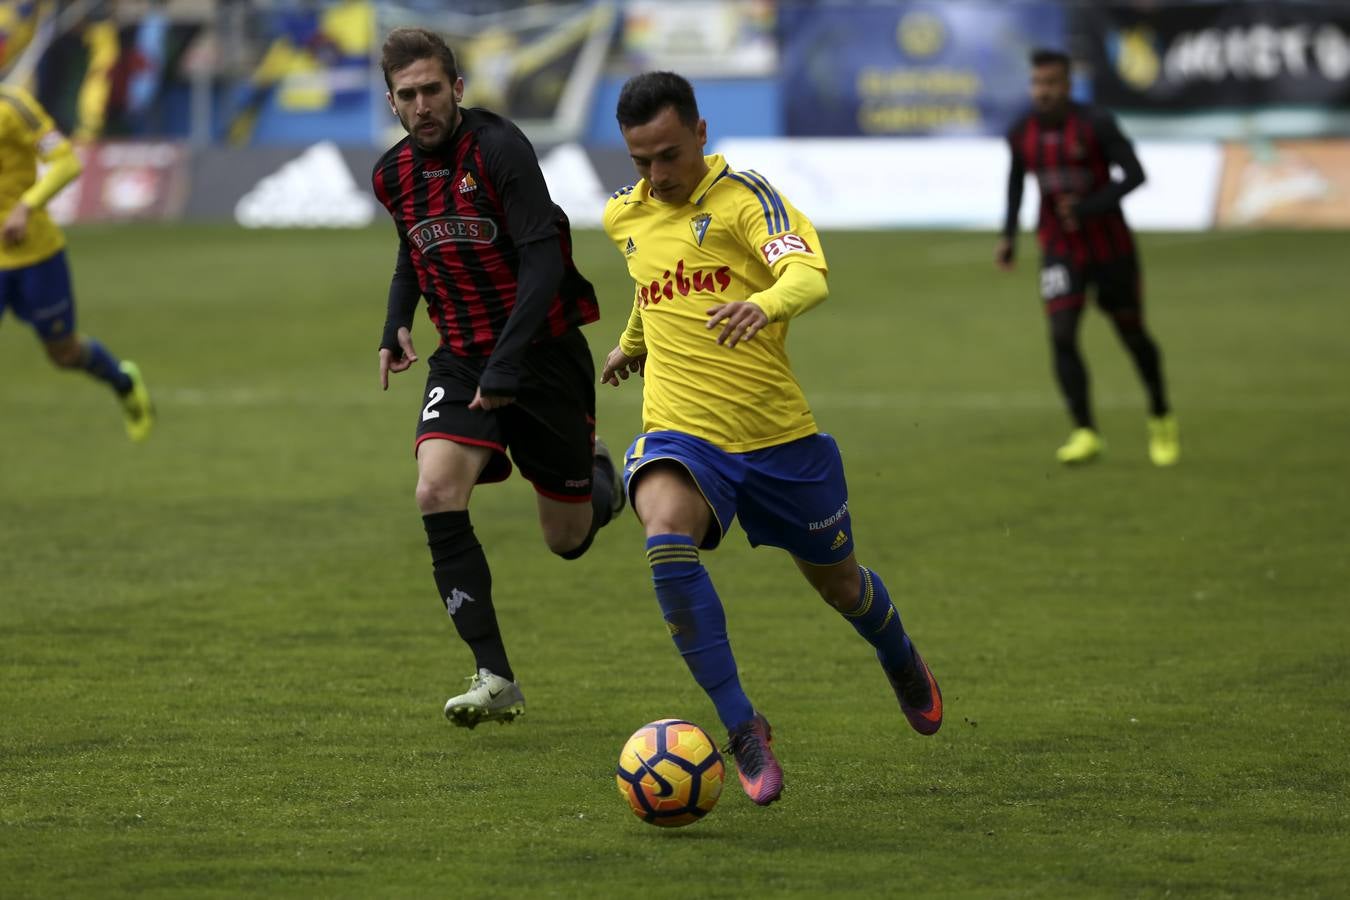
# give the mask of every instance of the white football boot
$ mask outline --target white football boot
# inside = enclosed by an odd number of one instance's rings
[[[482,668],[473,676],[469,676],[470,688],[464,693],[451,698],[445,703],[444,714],[454,724],[472,729],[482,721],[498,721],[504,724],[523,714],[525,709],[525,702],[519,684],[496,675],[486,668]]]

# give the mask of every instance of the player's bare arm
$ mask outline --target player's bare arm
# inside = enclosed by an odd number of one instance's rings
[[[641,376],[645,374],[645,365],[647,354],[630,355],[624,352],[621,346],[616,346],[608,354],[603,367],[600,379],[601,383],[609,384],[615,387],[619,386],[621,380],[627,380],[633,373]]]

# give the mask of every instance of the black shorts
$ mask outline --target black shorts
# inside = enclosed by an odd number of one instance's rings
[[[1142,280],[1137,256],[1129,255],[1107,262],[1078,264],[1066,258],[1049,256],[1043,258],[1040,276],[1041,295],[1049,315],[1062,309],[1081,307],[1085,304],[1088,287],[1094,287],[1096,302],[1103,311],[1113,314],[1138,314],[1142,306]]]
[[[595,429],[595,370],[587,343],[579,330],[574,329],[561,336],[532,344],[523,360],[519,393],[511,405],[490,411],[467,409],[475,395],[484,361],[466,360],[441,347],[433,355],[417,428],[415,447],[432,438],[491,448],[494,452],[477,483],[503,482],[512,473],[511,459],[541,495],[565,502],[588,502],[591,496]]]

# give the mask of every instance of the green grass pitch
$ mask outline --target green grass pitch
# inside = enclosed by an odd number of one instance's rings
[[[709,819],[674,833],[643,826],[620,802],[611,775],[623,740],[646,720],[679,715],[713,728],[717,719],[671,646],[650,589],[640,529],[629,513],[577,564],[547,554],[522,480],[480,490],[472,510],[496,575],[498,611],[530,708],[519,723],[460,732],[441,719],[441,705],[472,668],[438,604],[414,500],[411,444],[424,367],[378,391],[375,349],[394,252],[393,232],[261,233],[202,227],[77,229],[70,240],[83,329],[144,368],[162,417],[150,444],[130,446],[106,388],[49,367],[29,331],[7,315],[0,340],[0,896],[845,897],[1344,896],[1350,869],[1350,506],[1350,264],[1346,234],[1244,233],[1144,237],[1148,302],[1182,424],[1183,464],[1157,471],[1146,462],[1142,391],[1102,317],[1090,317],[1084,334],[1108,456],[1085,470],[1063,471],[1051,456],[1069,428],[1052,383],[1029,239],[1017,274],[996,273],[988,234],[826,234],[833,297],[793,326],[792,358],[820,422],[844,447],[860,558],[883,575],[947,695],[947,724],[933,739],[910,733],[867,647],[811,593],[780,551],[749,549],[738,531],[706,561],[725,601],[744,684],[774,723],[787,783],[782,803],[756,809],[733,783]],[[587,334],[598,357],[615,343],[631,294],[618,256],[598,234],[579,234],[576,256],[603,294],[605,318]],[[621,450],[639,429],[638,389],[600,390],[600,434]],[[422,316],[414,336],[424,358],[434,345]]]

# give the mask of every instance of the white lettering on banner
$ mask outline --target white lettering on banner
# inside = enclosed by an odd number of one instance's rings
[[[1327,22],[1312,33],[1308,25],[1295,25],[1279,28],[1264,24],[1224,29],[1212,28],[1178,34],[1166,50],[1164,68],[1166,80],[1181,84],[1197,81],[1219,82],[1227,79],[1271,81],[1286,75],[1297,77],[1316,75],[1331,81],[1339,81],[1350,75],[1350,37],[1336,25]]]
[[[789,233],[773,238],[760,248],[767,264],[771,266],[784,256],[794,253],[801,253],[809,255],[815,254],[803,238],[793,233]]]

